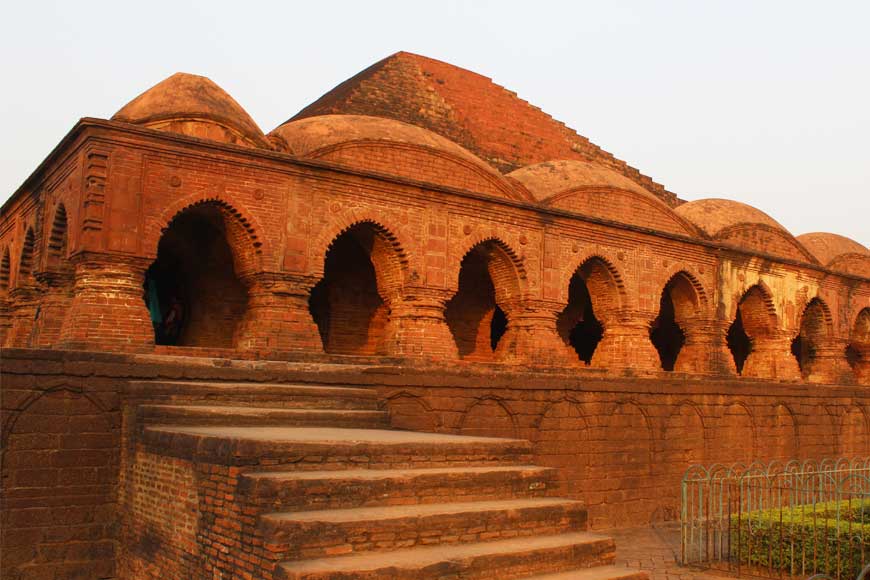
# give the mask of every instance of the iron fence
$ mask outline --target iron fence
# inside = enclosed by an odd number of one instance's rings
[[[870,458],[858,459],[834,459],[744,464],[703,466],[693,466],[687,470],[682,480],[681,525],[681,560],[683,564],[719,569],[741,576],[773,578],[805,577],[812,574],[824,574],[839,580],[855,578],[870,561]]]

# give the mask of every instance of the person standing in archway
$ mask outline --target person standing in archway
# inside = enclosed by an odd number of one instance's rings
[[[177,295],[173,295],[170,299],[170,304],[166,315],[163,322],[163,335],[165,343],[170,345],[177,344],[181,331],[182,326],[184,319],[184,307]]]
[[[163,320],[162,312],[160,306],[159,293],[157,283],[154,277],[148,275],[146,281],[146,288],[145,299],[154,331],[155,343],[159,344],[162,342],[161,332]]]

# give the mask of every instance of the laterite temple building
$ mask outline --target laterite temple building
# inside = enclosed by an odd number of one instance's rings
[[[130,101],[109,120],[82,118],[3,206],[0,216],[0,336],[2,367],[2,578],[236,579],[417,578],[520,578],[641,579],[645,573],[614,566],[614,542],[600,530],[676,519],[682,475],[689,465],[868,455],[870,451],[870,249],[833,232],[794,236],[763,211],[726,199],[685,200],[484,76],[421,56],[398,52],[344,82],[266,135],[234,99],[205,77],[177,73]]]

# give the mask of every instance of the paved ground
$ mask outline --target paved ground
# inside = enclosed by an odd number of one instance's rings
[[[675,526],[655,528],[651,527],[610,530],[601,532],[613,537],[617,547],[617,564],[632,568],[642,569],[650,572],[651,580],[721,580],[727,576],[679,566],[677,562],[679,555],[679,529]]]

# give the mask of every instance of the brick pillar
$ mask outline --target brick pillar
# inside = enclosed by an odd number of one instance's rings
[[[0,296],[0,347],[5,346],[8,335],[9,335],[12,324],[10,301],[7,296]]]
[[[127,352],[144,352],[153,349],[154,343],[153,329],[143,296],[144,273],[152,260],[138,257],[108,254],[82,253],[72,257],[75,268],[74,295],[60,331],[59,348],[89,350],[101,350]]]
[[[855,383],[855,377],[845,355],[848,340],[830,337],[813,344],[814,356],[807,377],[808,382],[834,384],[851,384]]]
[[[601,368],[620,370],[625,374],[649,374],[661,371],[660,357],[650,339],[650,326],[656,315],[655,313],[639,312],[622,312],[612,311],[596,313],[604,327],[604,334],[593,355],[591,366]]]
[[[508,319],[508,326],[505,334],[499,342],[496,352],[496,359],[505,362],[535,366],[578,366],[579,362],[575,353],[562,339],[557,332],[556,321],[559,313],[564,309],[565,305],[561,303],[539,300],[525,300],[501,305]]]
[[[791,352],[791,345],[792,337],[783,331],[772,334],[752,337],[752,348],[743,368],[742,376],[746,377],[795,381],[800,381],[802,377],[797,361]]]
[[[61,272],[42,272],[37,275],[43,295],[40,307],[40,313],[36,323],[35,337],[33,346],[47,348],[56,346],[60,337],[60,332],[74,294],[75,275],[71,270]]]
[[[385,345],[387,355],[418,359],[449,360],[458,360],[459,356],[454,338],[445,320],[445,306],[453,295],[450,291],[420,287],[405,288],[402,295],[387,300],[387,306],[391,312],[386,330]]]
[[[322,353],[322,342],[316,325],[309,311],[309,298],[311,290],[317,282],[317,278],[305,275],[268,272],[260,272],[240,276],[248,291],[248,302],[245,316],[236,332],[236,344],[238,348],[246,350],[273,351],[302,351]]]
[[[852,348],[857,352],[858,360],[853,368],[853,372],[858,383],[862,385],[870,385],[870,343],[852,343]]]
[[[5,346],[16,348],[28,348],[32,346],[35,333],[35,327],[39,313],[40,295],[38,287],[32,284],[28,284],[13,288],[10,292],[10,314],[11,324],[6,339]]]
[[[693,318],[677,321],[685,335],[685,342],[678,356],[674,370],[678,372],[697,374],[708,374],[730,376],[736,376],[736,367],[733,356],[728,348],[726,339],[729,322],[720,320],[700,318]]]

